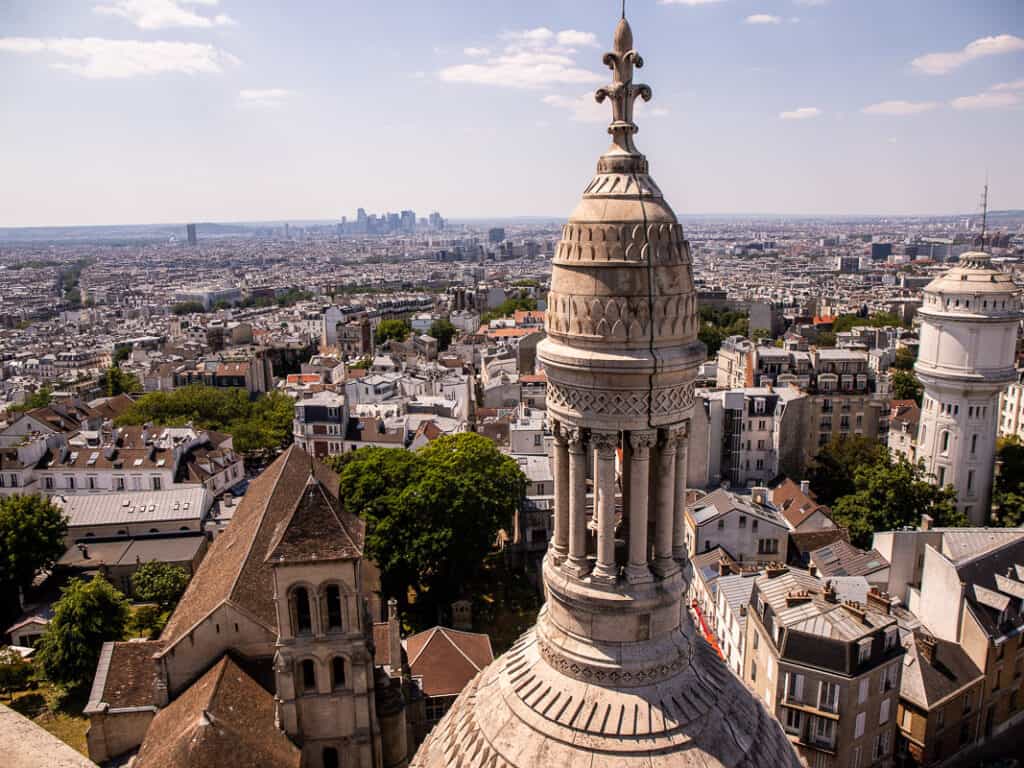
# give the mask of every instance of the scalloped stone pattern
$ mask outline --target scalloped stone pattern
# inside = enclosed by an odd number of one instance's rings
[[[691,265],[692,261],[684,240],[682,226],[677,223],[653,223],[646,225],[634,222],[620,224],[571,221],[563,226],[563,236],[557,247],[554,259],[555,264],[626,262],[638,264],[650,261],[658,266]]]
[[[704,641],[690,639],[690,654],[681,672],[659,684],[623,690],[570,678],[550,667],[540,654],[533,630],[529,631],[504,655],[475,677],[420,748],[409,768],[519,768],[549,766],[560,768],[782,768],[799,765],[783,731]]]

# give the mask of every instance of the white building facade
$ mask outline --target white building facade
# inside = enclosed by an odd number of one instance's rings
[[[925,387],[916,453],[939,486],[953,485],[957,492],[957,503],[974,524],[984,524],[989,513],[999,415],[1000,393],[1015,380],[1014,353],[1021,315],[1020,297],[1010,275],[994,269],[987,253],[965,253],[953,269],[930,283],[924,290],[924,302],[919,312],[922,319],[919,357],[914,369]]]

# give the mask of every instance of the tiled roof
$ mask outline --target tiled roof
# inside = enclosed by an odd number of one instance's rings
[[[907,650],[903,665],[899,696],[926,710],[982,677],[982,673],[975,665],[960,645],[937,638],[923,636],[915,632],[910,634],[903,644]],[[923,652],[923,647],[929,643],[934,643],[935,650],[933,660],[929,661]]]
[[[824,515],[831,517],[831,511],[828,507],[818,504],[812,493],[804,493],[799,484],[788,478],[772,490],[772,500],[792,529],[798,528],[803,522],[820,509]]]
[[[431,696],[456,695],[485,667],[492,662],[494,658],[489,636],[485,634],[465,632],[443,627],[434,628],[409,637],[406,641],[406,652],[413,677],[421,677],[424,694]]]
[[[865,551],[857,548],[845,540],[839,540],[811,552],[810,559],[817,568],[822,576],[867,576],[889,567],[888,561],[876,550]]]
[[[226,656],[152,720],[133,768],[194,768],[220,766],[236,768],[300,768],[301,752],[275,724],[275,708],[273,697],[230,659]]]
[[[161,636],[168,648],[189,632],[192,627],[222,603],[229,601],[245,610],[272,631],[276,631],[276,612],[273,600],[272,566],[266,558],[282,538],[282,531],[305,493],[312,471],[331,497],[338,497],[338,480],[335,474],[296,446],[292,446],[252,483],[227,528],[214,541]],[[358,535],[350,528],[349,535],[361,550],[362,528],[360,522]],[[333,543],[320,540],[318,545],[331,548]]]
[[[157,664],[153,656],[162,649],[161,641],[126,641],[104,643],[86,711],[98,709],[104,704],[113,709],[156,706],[156,684],[159,677]]]

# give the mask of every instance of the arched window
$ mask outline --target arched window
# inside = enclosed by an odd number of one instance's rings
[[[302,693],[315,693],[317,689],[315,662],[309,658],[301,662],[300,666],[302,689]]]
[[[324,747],[322,754],[323,768],[339,768],[339,758],[337,749],[333,747]]]
[[[950,434],[948,430],[942,432],[941,437],[941,447],[940,449],[943,454],[948,453],[950,440]]]
[[[331,665],[332,681],[332,688],[335,690],[344,688],[346,684],[345,671],[345,658],[337,656],[332,659]]]
[[[292,618],[296,634],[309,633],[312,631],[311,611],[308,590],[301,586],[294,589],[292,593]]]
[[[326,609],[328,630],[341,630],[343,627],[342,597],[340,588],[336,585],[329,585],[326,590]]]

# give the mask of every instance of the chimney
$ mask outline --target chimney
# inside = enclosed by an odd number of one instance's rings
[[[800,480],[800,490],[804,495],[808,495],[810,491],[810,484],[808,480]]]
[[[77,547],[84,561],[85,560],[89,559],[89,551],[87,545],[84,543],[78,543]]]
[[[388,627],[389,661],[393,676],[400,674],[403,666],[402,661],[402,652],[397,600],[393,597],[388,600]]]
[[[720,558],[718,562],[718,571],[720,576],[725,576],[731,574],[731,568],[728,562],[725,558]]]
[[[824,598],[827,602],[833,603],[837,602],[836,591],[831,580],[825,583],[822,594]]]
[[[934,520],[933,517],[927,514],[921,514],[921,520],[919,529],[922,531],[931,531]]]
[[[887,614],[891,614],[891,600],[889,594],[881,591],[874,587],[869,590],[867,597],[867,602],[868,606]]]
[[[752,487],[751,493],[752,495],[752,500],[755,504],[764,505],[768,503],[768,488],[762,486]]]
[[[781,563],[774,562],[767,565],[765,572],[768,578],[774,578],[788,573],[788,567]]]
[[[937,657],[937,640],[933,636],[917,632],[914,636],[918,650],[921,655],[930,665],[935,665]]]
[[[818,574],[818,570],[816,566],[812,562],[808,567],[808,571],[809,575],[813,578],[817,578]]]

